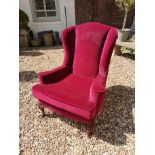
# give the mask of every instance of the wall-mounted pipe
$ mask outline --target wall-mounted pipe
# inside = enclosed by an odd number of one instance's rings
[[[64,6],[65,17],[66,29],[67,27],[67,11],[66,6]]]

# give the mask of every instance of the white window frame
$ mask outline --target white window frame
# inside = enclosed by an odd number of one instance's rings
[[[36,10],[35,5],[35,0],[29,0],[30,2],[32,17],[34,22],[51,22],[60,21],[61,20],[60,17],[60,9],[59,0],[55,0],[55,2],[56,10]],[[39,12],[40,11],[45,11],[46,17],[37,17],[36,13],[34,12]],[[56,11],[56,16],[51,17],[47,17],[47,11]],[[45,0],[43,0],[44,6],[45,8]]]

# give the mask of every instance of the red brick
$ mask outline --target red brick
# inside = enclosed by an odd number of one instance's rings
[[[117,7],[119,6],[116,5],[114,0],[75,0],[75,6],[76,24],[78,24],[83,23],[91,21],[91,17],[96,21],[110,25],[114,26],[118,28],[121,28],[122,26],[124,16],[124,12]],[[132,24],[135,12],[134,6],[129,12],[127,20],[126,27],[130,27]],[[91,5],[92,3],[93,5]],[[93,3],[94,1],[94,4]]]

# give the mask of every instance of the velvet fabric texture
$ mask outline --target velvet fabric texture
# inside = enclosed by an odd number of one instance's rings
[[[113,27],[102,24],[96,22],[92,22],[74,26],[72,26],[64,30],[62,36],[62,41],[64,49],[64,61],[62,66],[50,71],[38,73],[40,84],[33,86],[32,91],[32,95],[38,99],[43,106],[59,114],[77,121],[89,124],[91,124],[100,110],[103,102],[109,65],[112,53],[117,37],[117,29]]]

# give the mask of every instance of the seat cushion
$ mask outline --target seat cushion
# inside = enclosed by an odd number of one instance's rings
[[[50,84],[40,84],[33,86],[32,91],[33,96],[34,96],[40,100],[41,100],[50,104],[55,107],[60,108],[74,114],[78,115],[87,119],[91,119],[95,116],[96,112],[96,103],[93,103],[88,101],[90,88],[93,78],[85,77],[78,76],[73,74],[71,74],[64,79],[58,82]]]

